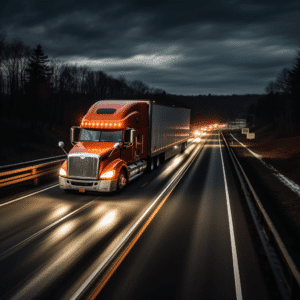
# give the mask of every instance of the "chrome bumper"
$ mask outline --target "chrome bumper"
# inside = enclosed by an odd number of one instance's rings
[[[87,191],[110,192],[116,191],[117,187],[117,179],[113,180],[84,180],[72,179],[59,176],[59,184],[60,188],[64,189],[73,190],[85,189]]]

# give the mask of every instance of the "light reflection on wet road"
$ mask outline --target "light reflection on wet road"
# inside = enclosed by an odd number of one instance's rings
[[[128,185],[122,193],[117,195],[67,193],[56,187],[0,207],[1,222],[0,233],[0,293],[4,299],[57,299],[62,297],[69,298],[89,275],[119,242],[130,228],[149,206],[162,190],[199,146],[199,141],[187,148],[186,152],[175,157],[150,174],[145,174]]]

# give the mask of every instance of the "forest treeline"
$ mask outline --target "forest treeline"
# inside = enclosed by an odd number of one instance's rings
[[[44,52],[43,47],[39,44],[35,49],[26,45],[19,39],[8,41],[4,31],[0,31],[0,123],[8,124],[13,128],[26,127],[34,131],[42,131],[44,127],[51,130],[60,129],[66,131],[73,125],[79,125],[82,118],[92,104],[101,99],[151,99],[163,104],[185,107],[192,109],[192,122],[196,125],[201,125],[201,121],[214,122],[219,120],[221,122],[238,117],[240,113],[248,109],[248,121],[259,125],[272,124],[277,136],[295,135],[300,133],[300,120],[298,116],[300,103],[300,52],[295,65],[291,70],[284,69],[275,82],[270,82],[266,88],[267,95],[243,95],[221,96],[206,95],[188,96],[167,94],[164,90],[149,87],[139,80],[128,82],[123,77],[113,78],[101,70],[96,71],[84,66],[71,65],[64,61],[48,57]]]
[[[252,103],[249,107],[247,120],[251,124],[255,123],[255,125],[262,126],[266,124],[271,124],[276,137],[286,137],[300,135],[300,119],[299,115],[300,111],[300,51],[299,51],[294,65],[291,69],[284,68],[277,77],[276,81],[270,81],[266,87],[266,95],[262,96],[256,103]]]
[[[40,131],[45,127],[51,130],[57,128],[67,129],[72,125],[79,125],[82,118],[92,104],[101,99],[151,99],[166,104],[176,104],[176,100],[172,99],[171,95],[160,89],[150,88],[139,80],[128,82],[122,77],[116,79],[101,71],[95,71],[87,67],[79,67],[75,65],[71,65],[61,60],[49,59],[40,45],[33,49],[26,45],[18,38],[8,42],[3,31],[0,35],[0,122],[8,123],[13,127],[25,126],[29,127],[34,131]]]

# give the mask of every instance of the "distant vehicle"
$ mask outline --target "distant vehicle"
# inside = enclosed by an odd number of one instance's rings
[[[201,135],[201,134],[200,130],[195,130],[193,134],[195,138],[196,137],[200,137]]]
[[[110,192],[122,190],[128,182],[142,174],[146,169],[150,172],[165,160],[185,150],[190,131],[190,110],[186,109],[160,105],[148,100],[102,100],[94,104],[83,118],[80,127],[72,126],[71,131],[71,142],[74,146],[69,153],[67,159],[61,167],[59,175],[59,184],[62,189],[69,190]],[[60,147],[64,146],[64,142],[59,142]]]

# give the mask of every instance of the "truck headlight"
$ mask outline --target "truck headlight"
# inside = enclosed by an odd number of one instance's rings
[[[106,172],[99,177],[103,179],[108,179],[113,177],[114,175],[114,171],[109,171],[107,172]]]
[[[67,176],[67,173],[66,172],[62,167],[59,172],[59,175],[65,177]]]

